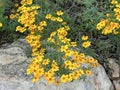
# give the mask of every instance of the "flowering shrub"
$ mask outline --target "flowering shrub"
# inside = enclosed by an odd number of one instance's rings
[[[110,8],[110,12],[106,14],[106,17],[101,20],[97,25],[96,27],[98,31],[99,30],[100,31],[101,29],[102,34],[106,37],[107,37],[108,40],[106,41],[108,42],[107,46],[104,47],[110,47],[105,51],[107,51],[106,54],[107,58],[112,57],[112,58],[116,58],[119,65],[120,65],[120,45],[119,41],[120,37],[120,4],[119,0],[111,0]]]
[[[18,1],[16,0],[0,0],[0,45],[6,43],[10,43],[16,40],[17,39],[19,38],[17,37],[23,37],[23,33],[21,36],[21,33],[15,31],[17,24],[18,26],[17,17],[16,19],[17,15],[18,14],[12,14],[17,12],[14,11],[17,9],[15,2],[18,3]]]
[[[54,84],[58,85],[62,82],[64,83],[73,81],[74,80],[88,76],[92,74],[92,69],[99,65],[98,64],[97,60],[91,57],[87,57],[84,53],[78,52],[76,49],[77,43],[70,40],[72,39],[68,38],[67,39],[68,30],[69,32],[70,28],[67,24],[62,17],[63,17],[64,13],[60,10],[55,13],[48,13],[43,20],[39,21],[37,19],[38,12],[40,8],[40,6],[35,4],[33,4],[33,0],[21,0],[21,5],[18,9],[17,11],[19,15],[18,17],[18,21],[20,24],[20,25],[16,27],[16,31],[18,31],[22,33],[27,32],[28,32],[28,35],[26,36],[26,40],[30,45],[32,48],[32,57],[33,57],[32,61],[28,67],[27,70],[27,74],[33,74],[33,76],[34,76],[32,81],[34,82],[38,81],[41,77],[45,77],[43,78],[48,81],[49,84],[55,83]],[[88,36],[83,36],[82,39],[84,41],[82,45],[85,49],[86,48],[90,46],[90,41],[86,41],[88,40]],[[49,33],[48,37],[43,39],[43,35],[44,37],[46,32],[50,32]],[[49,29],[52,25],[55,26],[52,31]]]
[[[102,30],[102,34],[106,35],[114,33],[112,34],[117,35],[119,34],[120,24],[120,2],[119,4],[118,0],[111,0],[111,5],[112,3],[111,8],[111,12],[106,14],[106,18],[102,19],[97,25],[97,29],[100,30]]]

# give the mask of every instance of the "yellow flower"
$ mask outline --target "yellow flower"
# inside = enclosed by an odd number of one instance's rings
[[[64,63],[65,67],[67,67],[73,64],[72,63],[71,61],[65,61]]]
[[[105,15],[108,17],[111,15],[108,13]]]
[[[88,48],[91,44],[91,42],[90,41],[86,41],[82,43],[82,45],[84,48]]]
[[[70,27],[69,26],[65,26],[65,30],[68,30],[66,31],[70,30]]]
[[[51,14],[47,14],[45,18],[48,19],[49,19],[53,16]]]
[[[96,27],[99,31],[100,30],[104,27],[105,27],[105,26],[108,22],[110,20],[106,19],[102,19],[97,25]]]
[[[45,65],[49,64],[50,60],[48,59],[44,59],[42,63],[44,65]]]
[[[112,4],[117,4],[119,2],[116,0],[112,0],[111,3]]]
[[[63,15],[63,13],[60,9],[60,11],[58,11],[55,13],[59,16]]]
[[[2,27],[2,23],[0,21],[0,27]]]
[[[120,21],[120,14],[117,14],[116,17],[117,20]]]
[[[32,73],[32,71],[29,67],[26,71],[27,76],[28,75]]]
[[[54,76],[55,72],[52,68],[47,72],[50,76]]]
[[[16,3],[15,6],[16,7],[20,6]]]
[[[52,38],[48,38],[48,41],[54,43],[55,43],[55,40]]]
[[[61,50],[60,48],[61,52],[66,52],[64,51],[68,50],[69,46],[68,48],[68,45],[64,45],[66,46],[61,46]]]
[[[68,77],[68,81],[66,82],[70,82],[74,79],[73,78],[69,73]]]
[[[46,21],[41,21],[40,24],[40,26],[47,26],[47,25]]]
[[[119,32],[115,30],[113,32],[116,36],[117,34],[118,36]]]
[[[115,22],[109,22],[111,23],[107,24],[105,28],[103,29],[102,34],[106,35],[112,33],[118,34],[116,33],[118,32],[114,32],[118,29],[119,29],[119,23]]]
[[[80,58],[85,58],[85,54],[83,53],[81,53],[79,54]]]
[[[39,31],[42,31],[44,28],[45,27],[39,26],[37,27]]]
[[[69,69],[71,70],[75,70],[76,68],[75,64],[73,63],[69,65]]]
[[[91,75],[92,73],[92,71],[90,70],[86,70],[85,73],[87,76]]]
[[[51,74],[47,72],[44,73],[44,77],[47,81],[50,76],[51,78]]]
[[[68,49],[68,50],[65,51],[65,56],[68,57],[72,55],[73,53],[73,51]]]
[[[52,66],[57,66],[57,63],[54,59],[51,66],[54,67]]]
[[[66,25],[68,23],[64,22],[63,21],[62,25]]]
[[[58,86],[62,83],[58,80],[56,82],[55,80],[55,85]]]
[[[49,77],[48,80],[48,84],[51,84],[55,82],[55,78],[53,77]]]
[[[77,46],[76,43],[77,42],[71,42],[71,46],[73,47]]]
[[[83,70],[76,70],[73,75],[73,79],[75,79],[75,80],[82,76],[82,74],[84,74]]]
[[[55,19],[59,22],[62,22],[64,20],[62,18],[58,17]]]
[[[87,40],[88,38],[88,36],[82,36],[82,40]]]
[[[52,16],[50,19],[51,21],[55,21],[56,19],[56,18]]]
[[[94,58],[90,57],[89,56],[88,60],[91,64],[92,63],[94,62]]]
[[[73,75],[73,79],[75,80],[79,78],[79,75],[76,71]]]
[[[52,32],[50,36],[52,37],[56,35],[56,32]]]
[[[32,25],[31,25],[27,28],[31,31],[34,30],[38,27],[34,24]]]
[[[62,83],[63,82],[64,83],[68,81],[68,75],[65,75],[63,74],[60,79]]]
[[[41,68],[37,70],[37,74],[41,77],[44,73],[44,69],[42,68]]]
[[[52,66],[52,70],[54,71],[58,71],[59,69],[59,67],[57,66]]]
[[[32,80],[33,83],[38,81],[39,79],[39,77],[35,76],[34,76]]]
[[[95,68],[100,64],[97,63],[93,63],[92,66],[94,68]]]
[[[19,26],[17,26],[16,29],[16,31],[18,31],[22,33],[26,31],[26,28]]]

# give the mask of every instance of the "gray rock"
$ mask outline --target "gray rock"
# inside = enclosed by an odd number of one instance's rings
[[[14,42],[14,43],[4,48],[1,48],[0,51],[0,90],[114,90],[113,87],[113,86],[108,77],[103,67],[101,66],[98,67],[93,70],[93,74],[84,81],[82,80],[78,80],[71,82],[67,83],[63,83],[59,86],[58,87],[54,85],[48,85],[46,81],[45,81],[42,77],[40,81],[36,83],[31,83],[32,75],[28,76],[26,75],[26,71],[27,67],[31,60],[31,58],[28,58],[26,55],[26,50],[25,50],[28,45],[24,42],[24,44],[20,44],[19,42]],[[23,41],[25,40],[21,40]]]
[[[77,80],[72,82],[66,83],[62,83],[59,87],[53,86],[55,85],[50,85],[46,84],[46,81],[45,83],[43,79],[42,79],[40,84],[38,86],[37,84],[38,90],[114,90],[113,86],[111,82],[107,76],[107,74],[105,72],[104,68],[101,66],[97,67],[95,70],[94,68],[93,74],[84,81],[81,79],[82,80]],[[41,88],[43,89],[40,89]]]
[[[110,69],[109,73],[110,71],[110,75],[112,79],[117,78],[120,76],[119,73],[120,75],[120,68],[118,64],[117,64],[115,59],[110,58],[106,61],[108,61],[108,65]]]
[[[24,39],[20,39],[18,40],[10,45],[9,45],[6,47],[1,48],[0,51],[0,64],[5,65],[9,64],[15,61],[19,62],[18,63],[26,60],[28,55],[29,53],[30,55],[30,51],[31,49],[27,42],[26,43]]]
[[[115,80],[113,80],[113,83],[115,87],[115,90],[120,90],[120,78],[119,78]]]
[[[32,82],[24,80],[24,79],[13,78],[9,78],[6,74],[6,76],[3,76],[5,77],[1,79],[0,82],[0,90],[33,90],[31,88],[34,86]],[[6,79],[7,77],[7,81]]]
[[[12,48],[2,49],[0,51],[0,64],[4,65],[9,64],[15,61],[21,62],[27,59],[27,57],[25,53],[21,48],[17,47],[10,47]]]
[[[90,81],[94,88],[94,90],[114,90],[113,86],[105,71],[103,67],[101,66],[97,67],[95,70],[94,68],[93,75],[89,77],[89,81]]]
[[[27,49],[31,49],[29,44],[27,43],[25,39],[18,39],[18,40],[7,46],[6,48],[14,47],[18,47],[24,50],[25,52],[26,50]]]

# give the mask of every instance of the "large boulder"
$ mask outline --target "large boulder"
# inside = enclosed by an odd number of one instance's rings
[[[26,49],[26,47],[29,47],[28,49],[30,49],[30,48],[28,44],[24,41],[26,40],[19,40],[3,48],[0,48],[0,90],[114,90],[113,86],[106,73],[104,69],[101,65],[93,70],[93,74],[84,80],[78,80],[71,82],[67,83],[63,83],[59,86],[52,85],[48,85],[46,81],[42,78],[39,82],[35,83],[31,83],[32,75],[28,76],[26,75],[26,71],[27,67],[31,60],[31,58],[28,58],[26,54],[27,54]],[[20,44],[23,42],[25,44]],[[19,42],[22,41],[21,43]]]

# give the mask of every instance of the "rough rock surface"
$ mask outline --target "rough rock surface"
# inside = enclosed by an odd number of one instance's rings
[[[116,59],[109,58],[107,59],[108,63],[107,63],[109,68],[108,73],[109,76],[112,81],[115,88],[115,90],[120,90],[120,68],[119,64],[118,64]]]
[[[111,58],[110,58],[106,61],[108,61],[108,65],[110,69],[111,73],[110,77],[111,75],[111,78],[116,78],[120,77],[119,73],[120,75],[120,68],[118,64],[117,62],[116,64],[116,60]]]
[[[120,77],[119,79],[113,80],[113,83],[115,87],[115,90],[120,90]]]
[[[23,40],[18,40],[18,41],[12,44],[2,48],[0,50],[1,54],[0,52],[0,90],[114,90],[111,82],[107,76],[105,71],[103,67],[101,66],[100,66],[95,69],[94,68],[93,74],[84,81],[82,80],[78,80],[68,83],[65,84],[63,83],[58,87],[54,85],[48,85],[46,81],[44,81],[43,77],[39,82],[35,83],[31,83],[32,75],[28,76],[26,74],[26,69],[31,60],[31,58],[28,58],[26,55],[26,48],[30,46]],[[19,42],[21,41],[22,43]],[[3,53],[4,52],[6,53]]]

